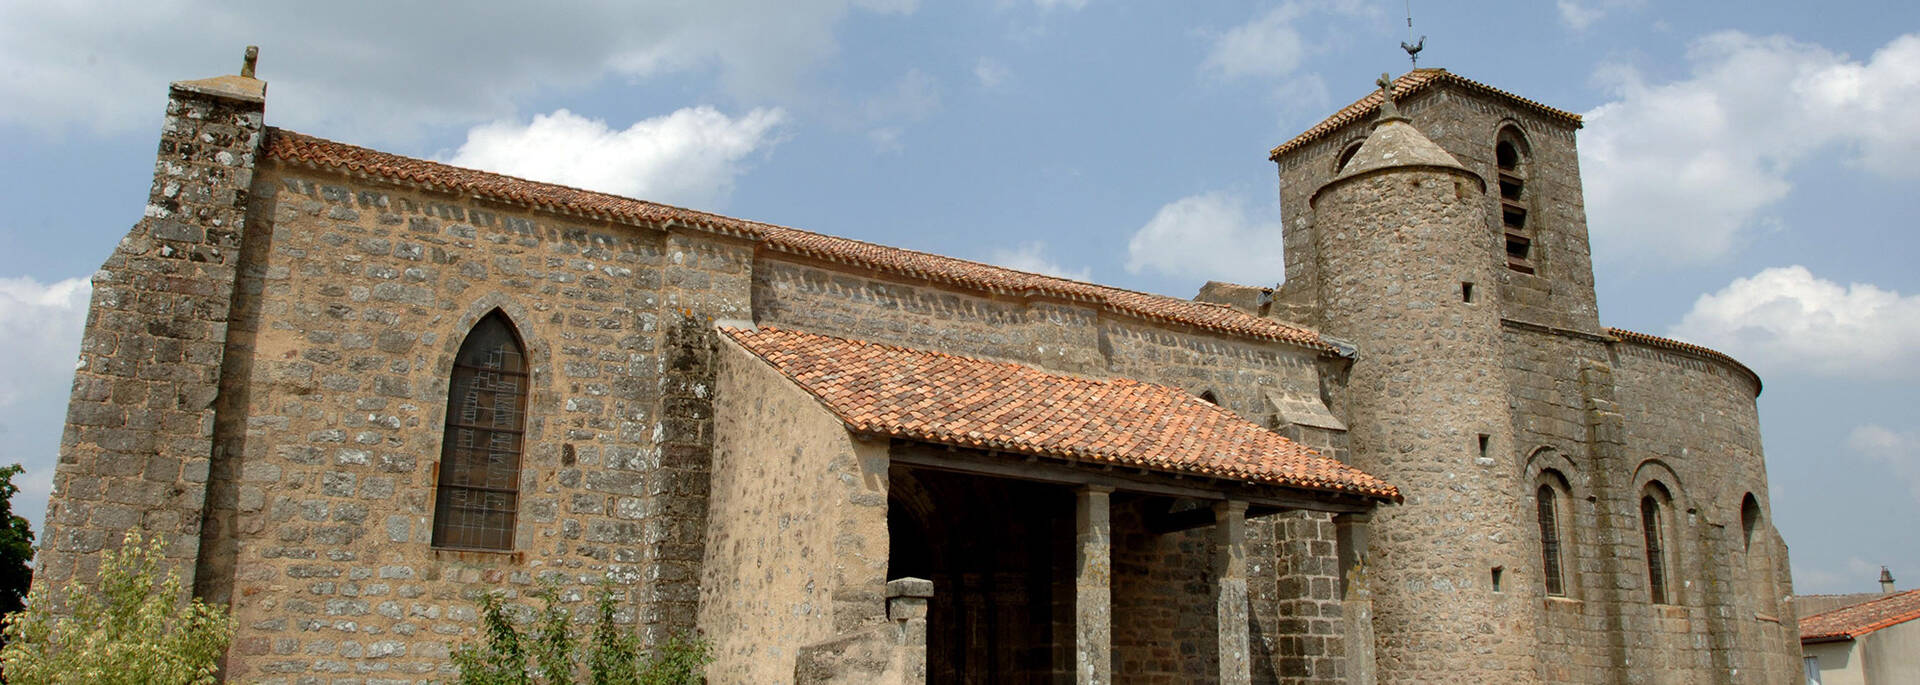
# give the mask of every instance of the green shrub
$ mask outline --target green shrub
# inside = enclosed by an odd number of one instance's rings
[[[581,682],[597,685],[699,685],[705,665],[712,661],[710,645],[703,639],[675,636],[650,657],[644,654],[637,636],[615,625],[616,602],[611,587],[602,584],[595,601],[595,619],[583,654],[571,630],[571,613],[562,606],[557,588],[549,584],[531,594],[542,601],[542,608],[532,616],[530,632],[524,635],[515,625],[500,594],[490,593],[480,596],[484,640],[477,644],[461,645],[451,656],[463,685],[552,685]]]
[[[103,552],[97,587],[89,587],[74,580],[53,597],[38,587],[27,599],[27,608],[4,619],[5,648],[0,650],[0,662],[8,683],[156,683],[179,684],[216,683],[221,659],[231,639],[232,626],[223,609],[194,601],[182,603],[182,584],[177,574],[164,568],[163,541],[158,537],[144,544],[138,532],[129,532],[120,550]],[[67,611],[57,617],[52,610],[55,599],[64,600]]]

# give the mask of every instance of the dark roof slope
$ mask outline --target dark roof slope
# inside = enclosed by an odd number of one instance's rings
[[[1802,643],[1851,640],[1884,628],[1920,618],[1920,590],[1910,590],[1874,600],[1835,609],[1799,619]]]
[[[1027,366],[871,342],[766,327],[754,330],[723,327],[722,332],[810,393],[854,432],[956,446],[1087,461],[1399,501],[1396,487],[1245,420],[1227,410],[1175,388],[1123,378],[1091,379],[1055,374]]]
[[[1322,351],[1333,349],[1313,330],[1216,306],[1009,269],[976,262],[820,234],[797,229],[454,166],[372,150],[270,127],[264,153],[268,159],[360,177],[378,179],[580,217],[653,227],[673,225],[760,241],[766,249],[996,294],[1023,296],[1037,295],[1082,302],[1114,312],[1221,333],[1289,343]]]
[[[1441,84],[1453,85],[1472,92],[1496,96],[1505,99],[1549,118],[1576,127],[1583,125],[1580,115],[1560,110],[1491,86],[1458,76],[1444,69],[1425,68],[1413,70],[1395,79],[1392,90],[1397,101]],[[1369,118],[1377,112],[1381,103],[1381,94],[1377,89],[1271,150],[1270,159],[1277,159],[1288,152],[1306,145],[1352,122]]]

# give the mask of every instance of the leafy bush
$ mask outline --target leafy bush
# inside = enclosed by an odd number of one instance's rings
[[[644,654],[637,636],[614,625],[617,604],[610,586],[601,586],[595,601],[595,620],[583,655],[571,630],[571,613],[561,605],[558,589],[550,584],[531,594],[543,604],[532,618],[529,632],[524,634],[514,624],[501,595],[491,592],[480,597],[484,640],[479,644],[462,645],[451,656],[463,685],[524,685],[584,682],[596,685],[698,685],[704,668],[712,659],[708,642],[676,635],[649,657]]]
[[[182,582],[171,569],[163,571],[163,542],[159,537],[144,543],[138,532],[129,532],[120,550],[103,553],[97,586],[90,587],[73,580],[54,597],[38,588],[28,597],[27,608],[4,619],[5,648],[0,650],[0,662],[8,683],[142,683],[195,684],[216,682],[221,658],[231,640],[232,626],[223,609],[199,601],[181,602]],[[66,615],[54,615],[55,599],[65,600]]]

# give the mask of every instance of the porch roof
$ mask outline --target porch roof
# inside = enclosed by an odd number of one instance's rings
[[[1401,496],[1394,486],[1245,420],[1227,410],[1175,388],[1122,378],[1094,379],[1057,374],[1022,365],[770,327],[755,330],[723,327],[722,332],[807,391],[855,432],[961,447],[1043,456],[1395,501]]]

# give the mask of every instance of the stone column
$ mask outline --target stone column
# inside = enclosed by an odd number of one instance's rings
[[[886,584],[888,617],[895,624],[897,651],[902,682],[925,683],[928,675],[927,652],[927,624],[928,606],[934,590],[932,580],[907,577],[891,580]]]
[[[1111,629],[1111,539],[1109,501],[1112,488],[1096,486],[1083,486],[1076,494],[1076,515],[1075,682],[1081,685],[1105,685],[1112,682]]]
[[[1245,516],[1248,504],[1244,501],[1228,500],[1214,504],[1215,521],[1212,539],[1212,568],[1215,578],[1213,593],[1217,619],[1219,684],[1224,685],[1248,685],[1251,681],[1249,642],[1248,590],[1246,551]]]
[[[1339,598],[1341,602],[1345,648],[1345,682],[1355,685],[1373,685],[1376,681],[1375,646],[1372,624],[1371,594],[1367,578],[1367,562],[1371,516],[1364,514],[1335,515],[1337,555],[1340,575]]]

